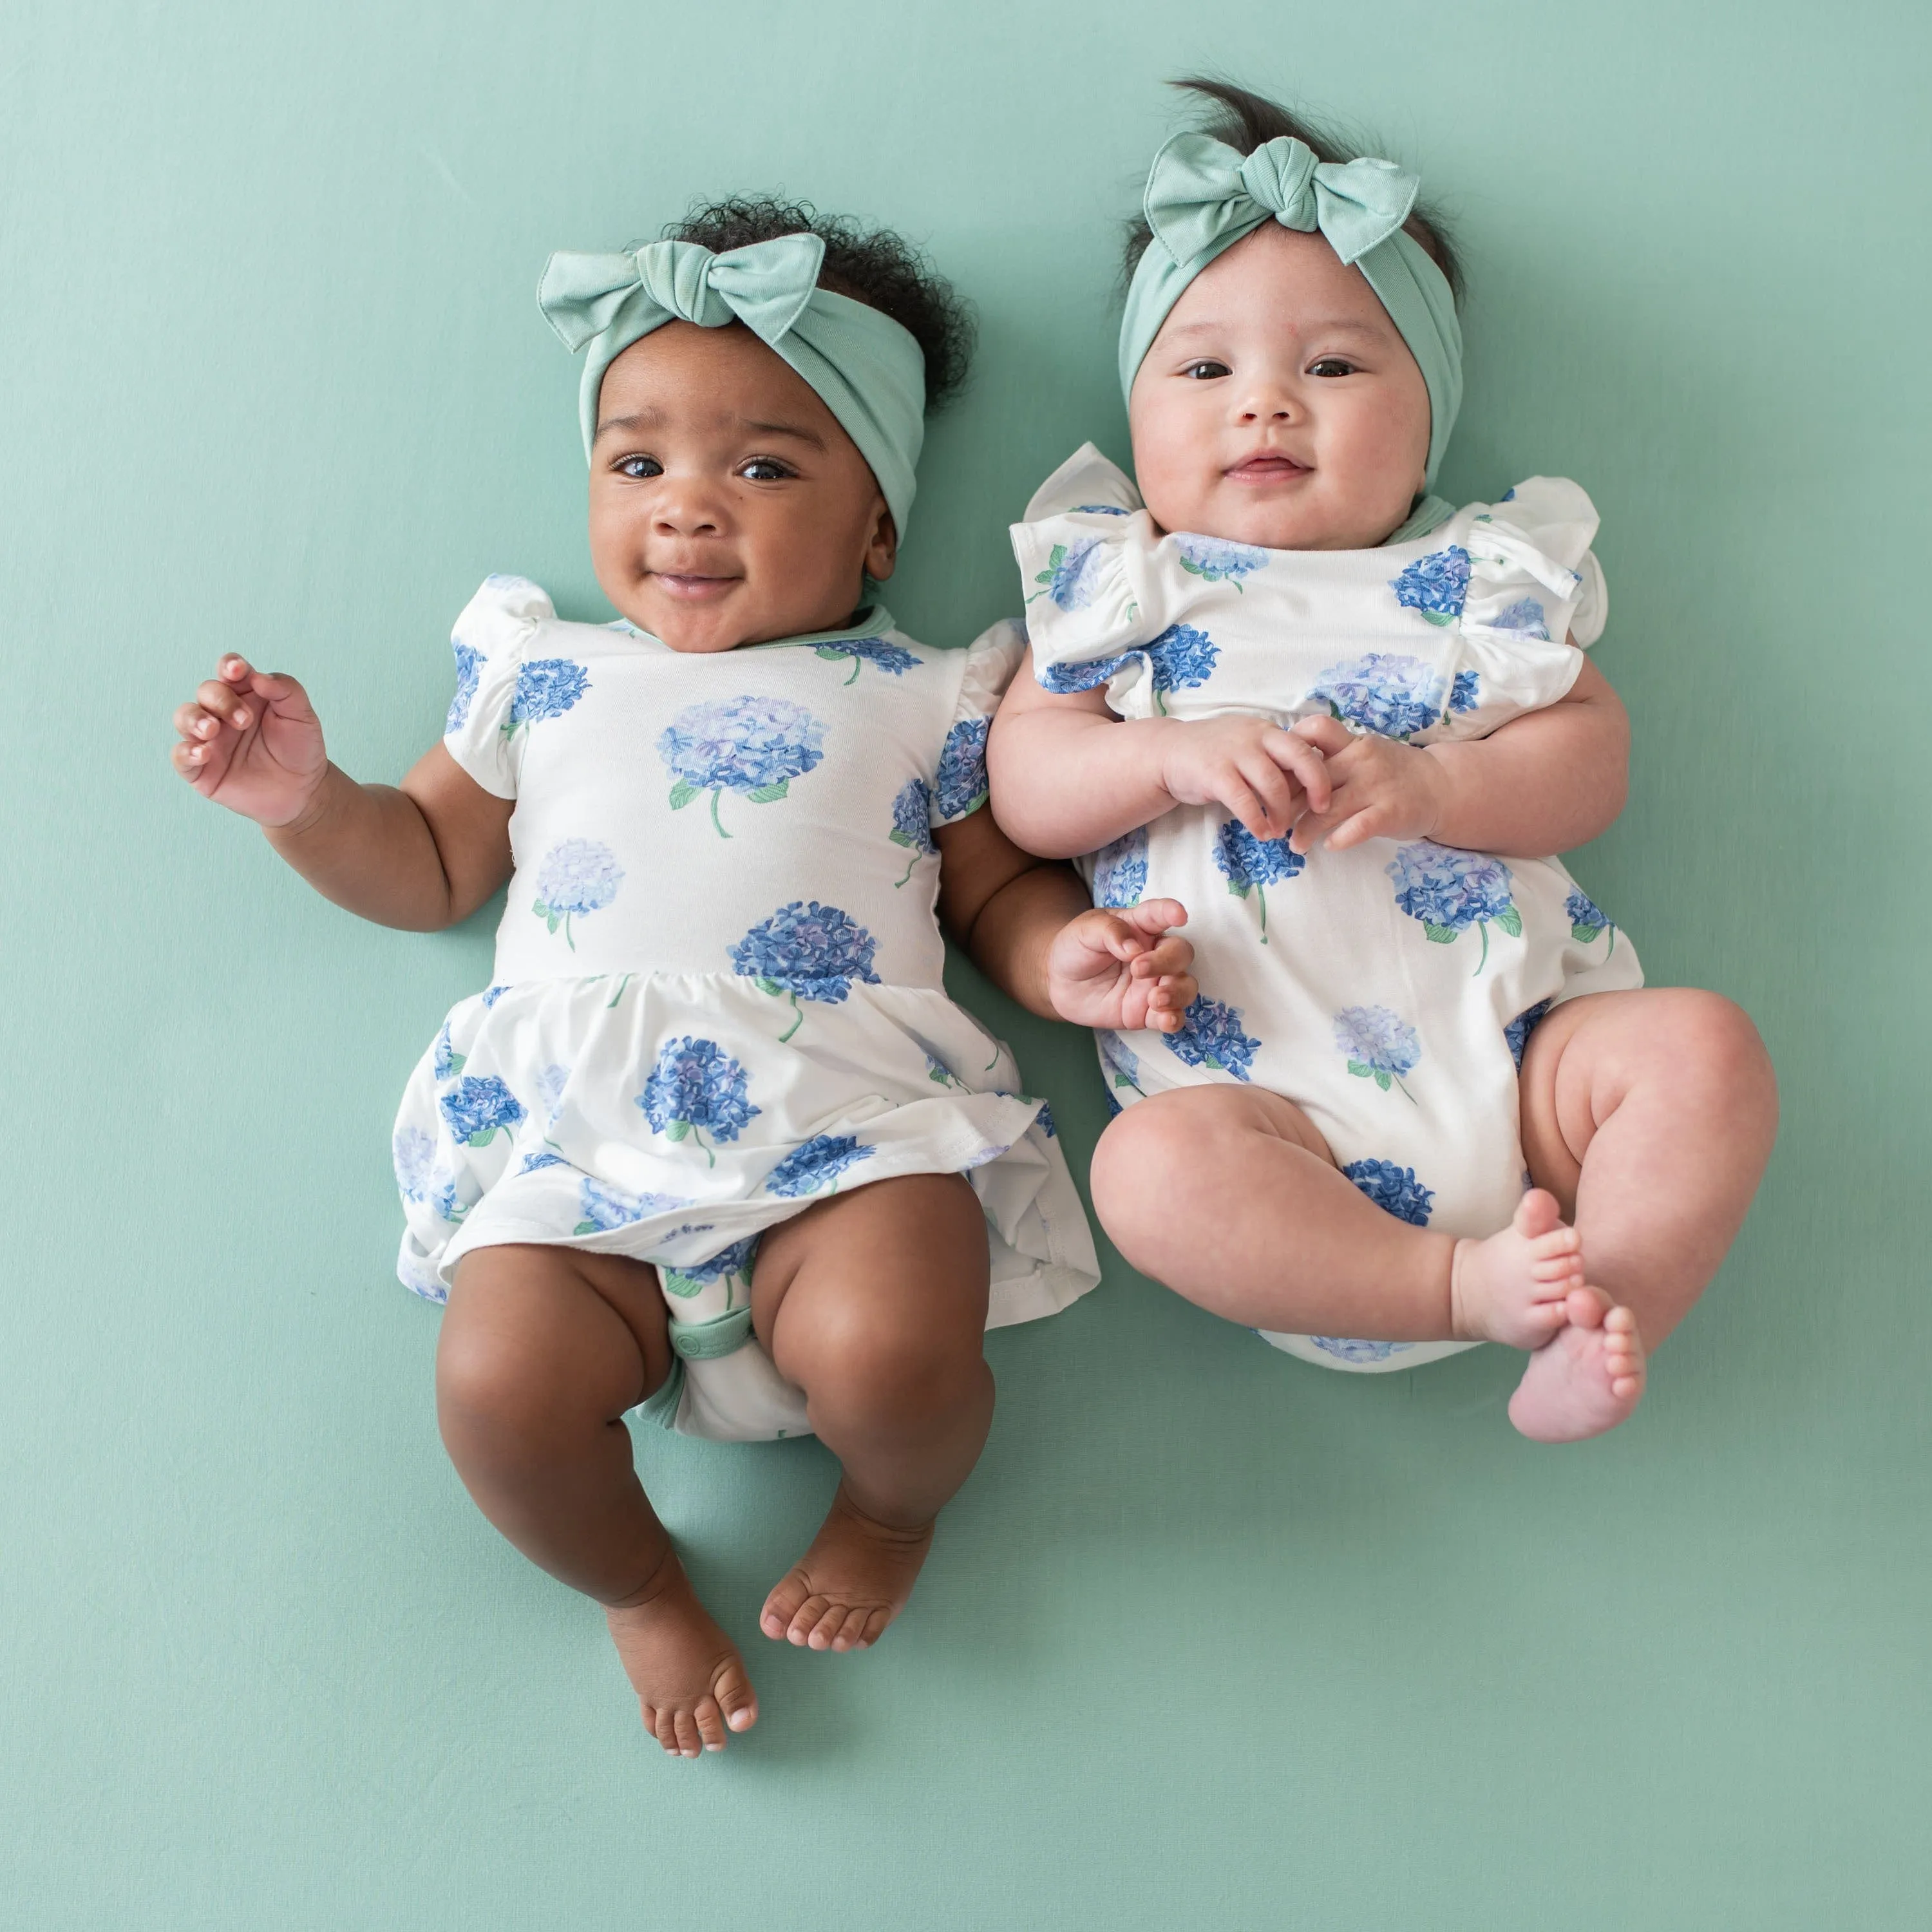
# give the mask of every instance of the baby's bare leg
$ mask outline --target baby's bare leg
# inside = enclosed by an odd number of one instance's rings
[[[843,1464],[844,1475],[824,1525],[800,1562],[770,1592],[760,1618],[765,1634],[819,1650],[862,1648],[877,1640],[908,1598],[930,1544],[934,1518],[977,1461],[990,1423],[994,1390],[982,1346],[989,1286],[984,1214],[968,1183],[956,1174],[890,1179],[831,1197],[765,1235],[755,1262],[752,1306],[758,1331],[780,1371],[804,1390],[813,1430]]]
[[[1532,1362],[1510,1408],[1519,1428],[1541,1439],[1569,1439],[1600,1432],[1627,1416],[1642,1392],[1644,1355],[1677,1325],[1714,1275],[1736,1237],[1769,1156],[1778,1118],[1774,1078],[1764,1047],[1748,1017],[1729,1000],[1696,988],[1660,988],[1584,996],[1557,1007],[1532,1035],[1522,1070],[1522,1136],[1532,1175],[1574,1215],[1588,1258],[1590,1279],[1617,1305],[1568,1329]]]
[[[467,1490],[491,1522],[532,1561],[602,1604],[648,1727],[668,1753],[693,1757],[754,1722],[757,1707],[739,1653],[697,1599],[636,1476],[624,1412],[663,1384],[671,1358],[656,1270],[640,1262],[556,1247],[510,1245],[474,1250],[459,1262],[438,1346],[438,1416],[446,1446]]]
[[[1277,1331],[1342,1334],[1394,1340],[1490,1339],[1524,1348],[1539,1347],[1566,1322],[1570,1300],[1585,1294],[1577,1239],[1546,1192],[1527,1194],[1511,1227],[1485,1240],[1462,1240],[1409,1225],[1378,1208],[1339,1172],[1324,1139],[1303,1112],[1280,1096],[1259,1088],[1214,1085],[1157,1094],[1136,1103],[1108,1126],[1096,1150],[1091,1174],[1095,1208],[1110,1236],[1133,1265],[1213,1312],[1244,1324]]]

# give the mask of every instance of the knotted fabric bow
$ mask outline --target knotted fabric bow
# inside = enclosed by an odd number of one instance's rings
[[[1414,356],[1426,385],[1432,408],[1427,480],[1432,483],[1460,405],[1462,343],[1451,290],[1440,269],[1404,228],[1419,190],[1419,180],[1384,159],[1362,158],[1344,164],[1319,163],[1306,143],[1286,136],[1268,141],[1247,155],[1205,134],[1186,132],[1171,138],[1154,158],[1142,203],[1153,236],[1131,281],[1120,338],[1120,376],[1126,394],[1168,314],[1190,283],[1226,250],[1271,219],[1297,231],[1320,232],[1344,264],[1358,266]]]
[[[539,283],[538,304],[555,332],[572,352],[588,350],[579,400],[586,458],[595,440],[602,382],[611,362],[633,344],[670,321],[681,320],[709,328],[741,322],[791,367],[823,400],[870,466],[903,541],[914,494],[924,419],[924,355],[908,331],[879,310],[817,286],[825,244],[818,236],[795,233],[718,254],[697,243],[663,240],[621,254],[554,254]]]

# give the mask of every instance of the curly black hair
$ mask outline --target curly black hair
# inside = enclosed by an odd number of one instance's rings
[[[697,243],[718,253],[795,233],[812,233],[826,243],[818,286],[878,310],[908,330],[924,354],[926,407],[935,410],[956,396],[964,385],[974,346],[974,325],[970,308],[919,250],[892,230],[864,228],[850,218],[821,215],[809,204],[762,196],[739,196],[694,206],[682,220],[667,225],[663,238]]]
[[[1337,134],[1231,82],[1199,75],[1172,81],[1168,85],[1212,102],[1216,110],[1200,130],[1246,155],[1275,137],[1298,138],[1312,150],[1318,162],[1345,163],[1372,150],[1373,143],[1351,144]],[[1461,261],[1441,212],[1419,202],[1403,226],[1442,272],[1459,307],[1464,295],[1465,280]],[[1130,224],[1124,252],[1124,278],[1130,279],[1153,237],[1144,217],[1136,215]]]

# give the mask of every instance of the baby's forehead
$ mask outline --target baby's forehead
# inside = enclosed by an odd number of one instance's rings
[[[661,427],[784,426],[802,430],[820,442],[844,435],[824,400],[787,362],[741,324],[712,329],[672,322],[646,335],[615,357],[604,374],[598,397],[599,434],[615,419]]]
[[[1301,233],[1270,221],[1230,248],[1196,277],[1175,303],[1160,330],[1164,339],[1214,326],[1261,327],[1298,333],[1321,328],[1350,330],[1384,340],[1396,333],[1388,314],[1358,268],[1344,265],[1319,233]]]

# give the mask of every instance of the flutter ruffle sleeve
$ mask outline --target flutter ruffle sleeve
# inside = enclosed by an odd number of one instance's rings
[[[582,668],[563,659],[550,664],[530,656],[530,646],[541,623],[556,615],[550,598],[540,587],[520,577],[495,574],[487,579],[458,618],[451,638],[457,683],[446,721],[444,742],[454,760],[483,788],[499,798],[515,799],[525,731],[518,728],[534,715],[542,715],[554,677],[584,676]]]
[[[988,798],[987,751],[991,722],[1028,646],[1026,629],[1010,620],[994,625],[964,652],[958,693],[951,722],[938,755],[929,791],[929,824],[936,826],[957,822],[985,806]]]
[[[1598,528],[1598,514],[1587,493],[1568,479],[1536,477],[1520,484],[1497,503],[1473,506],[1453,520],[1467,554],[1467,584],[1458,626],[1460,649],[1450,673],[1442,722],[1415,738],[1420,742],[1482,736],[1524,713],[1557,703],[1568,693],[1582,670],[1581,651],[1601,636],[1608,607],[1602,572],[1589,546]]]
[[[1114,709],[1136,712],[1128,694],[1145,679],[1144,659],[1135,654],[1167,628],[1153,525],[1131,481],[1090,442],[1047,479],[1028,505],[1024,520],[1010,527],[1011,538],[1026,595],[1027,632],[1033,650],[1034,675],[1044,689],[1060,694],[1107,686]]]

